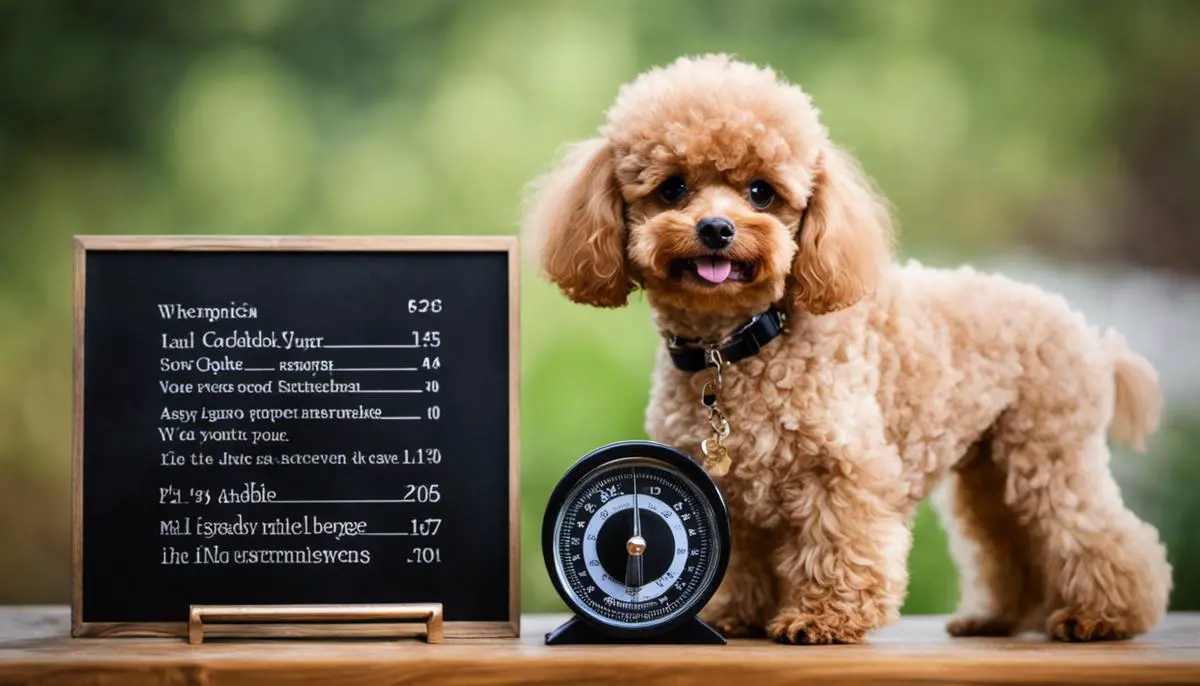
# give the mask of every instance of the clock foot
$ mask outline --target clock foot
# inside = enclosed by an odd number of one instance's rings
[[[660,634],[642,637],[615,637],[596,630],[577,617],[575,616],[545,636],[546,645],[615,644],[637,643],[658,644],[671,644],[724,645],[728,642],[719,632],[698,618],[692,618],[670,631]]]

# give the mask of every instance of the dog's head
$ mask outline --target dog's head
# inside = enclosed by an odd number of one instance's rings
[[[623,306],[634,287],[644,288],[651,304],[704,314],[749,316],[791,293],[797,306],[816,315],[847,307],[872,291],[889,257],[892,232],[888,210],[852,159],[831,143],[807,94],[768,71],[718,55],[695,59],[681,59],[664,69],[653,69],[622,88],[597,138],[573,145],[556,169],[536,181],[524,225],[546,275],[574,301],[601,307]]]

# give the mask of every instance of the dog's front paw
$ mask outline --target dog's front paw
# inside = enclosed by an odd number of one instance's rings
[[[816,615],[805,613],[795,609],[786,609],[781,611],[772,619],[767,628],[768,636],[777,642],[800,645],[849,644],[863,642],[867,632],[871,627],[859,626],[849,618],[836,615]]]
[[[1106,641],[1127,639],[1139,632],[1124,622],[1084,612],[1079,612],[1064,608],[1056,611],[1050,616],[1046,626],[1047,633],[1053,639],[1070,642],[1081,641]]]
[[[951,618],[946,626],[946,630],[949,635],[956,637],[986,636],[990,637],[1011,636],[1016,632],[1017,623],[1011,620],[1001,618],[971,615],[964,615]]]

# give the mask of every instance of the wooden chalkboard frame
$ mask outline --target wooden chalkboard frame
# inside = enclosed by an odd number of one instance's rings
[[[115,236],[76,236],[74,240],[74,299],[72,475],[72,575],[71,634],[76,637],[187,637],[187,619],[176,622],[83,622],[83,558],[84,336],[87,252],[91,251],[308,252],[497,252],[507,253],[509,302],[509,473],[509,618],[507,622],[445,622],[444,631],[446,638],[475,638],[518,637],[520,633],[520,444],[519,250],[516,236]],[[378,629],[369,625],[337,625],[337,635],[378,636]],[[427,601],[440,602],[436,597]]]

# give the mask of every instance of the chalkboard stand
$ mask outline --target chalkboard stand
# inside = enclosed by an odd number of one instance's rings
[[[441,643],[443,638],[443,613],[441,603],[415,604],[307,605],[190,605],[188,626],[188,644],[198,644],[204,641],[205,627],[217,624],[254,624],[240,631],[223,627],[222,637],[258,638],[263,637],[274,638],[328,636],[363,637],[363,625],[350,625],[345,622],[392,622],[416,620],[425,623],[426,643]],[[304,624],[304,631],[297,631],[295,624]],[[277,627],[265,626],[266,623],[281,624]],[[323,627],[315,623],[334,623]]]

